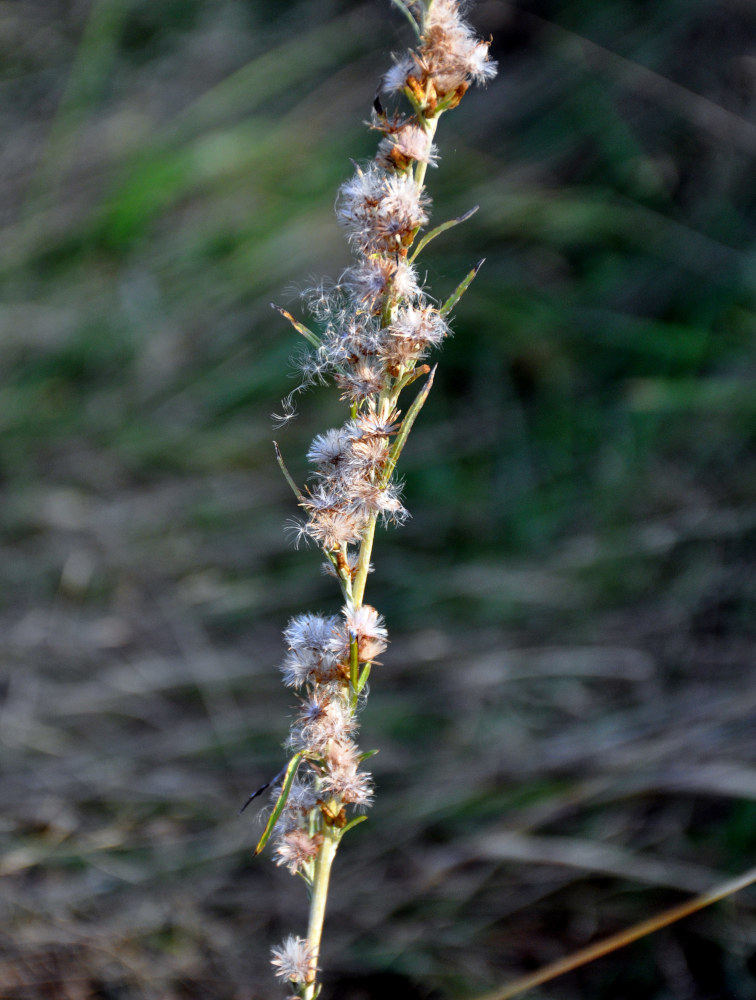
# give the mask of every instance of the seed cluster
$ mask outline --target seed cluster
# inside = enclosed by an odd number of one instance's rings
[[[372,126],[382,134],[374,161],[356,167],[354,175],[340,187],[335,214],[346,232],[355,259],[335,285],[311,289],[304,295],[318,330],[317,334],[288,317],[313,346],[301,363],[305,383],[331,376],[350,412],[343,425],[315,436],[307,455],[313,471],[298,500],[305,517],[295,526],[298,538],[312,541],[325,552],[327,570],[338,579],[345,602],[340,615],[301,614],[290,621],[284,633],[287,650],[282,666],[284,683],[297,691],[299,704],[287,743],[299,764],[274,829],[276,862],[314,884],[325,840],[336,840],[351,822],[347,811],[370,806],[374,787],[356,743],[357,720],[371,667],[388,645],[383,619],[363,598],[376,522],[401,523],[407,516],[393,472],[421,398],[403,415],[398,406],[401,390],[430,370],[423,360],[449,333],[445,312],[423,292],[410,250],[420,230],[428,225],[431,202],[424,189],[426,168],[438,162],[433,138],[440,113],[457,105],[472,81],[483,82],[495,75],[495,64],[488,60],[488,43],[477,38],[463,17],[459,0],[394,0],[417,26],[417,48],[397,58],[382,82],[382,92],[404,95],[412,113],[387,113],[376,98]],[[313,997],[319,942],[291,937],[273,953],[276,975],[295,985],[302,997]]]

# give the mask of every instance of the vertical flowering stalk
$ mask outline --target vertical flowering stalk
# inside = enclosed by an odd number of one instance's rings
[[[276,863],[303,877],[310,890],[310,914],[306,937],[291,936],[272,952],[275,972],[303,1000],[313,1000],[318,993],[319,952],[332,862],[343,835],[361,820],[373,797],[372,781],[357,743],[358,713],[364,702],[371,668],[388,644],[383,618],[364,598],[377,522],[399,524],[407,517],[394,471],[412,426],[430,390],[433,374],[424,359],[449,333],[447,317],[477,271],[475,267],[441,306],[421,289],[415,265],[418,254],[433,237],[473,214],[444,223],[415,241],[429,223],[430,200],[425,191],[426,171],[438,161],[433,139],[441,113],[457,106],[472,81],[486,82],[497,70],[488,57],[488,43],[477,38],[463,17],[459,0],[393,0],[413,25],[416,47],[396,58],[380,88],[406,107],[388,112],[376,96],[372,125],[381,135],[375,160],[357,167],[353,176],[340,187],[335,212],[346,231],[355,259],[334,286],[323,285],[305,294],[317,333],[279,309],[311,346],[302,363],[304,385],[331,376],[349,409],[344,425],[315,436],[307,456],[313,468],[307,487],[299,491],[279,458],[279,463],[306,517],[295,526],[298,538],[314,542],[323,550],[327,570],[339,584],[343,605],[338,615],[303,614],[290,621],[284,635],[288,650],[282,666],[284,683],[298,691],[299,708],[287,744],[292,757],[274,784],[275,804],[256,852],[274,837]],[[404,413],[398,408],[401,393],[422,375],[427,380]]]

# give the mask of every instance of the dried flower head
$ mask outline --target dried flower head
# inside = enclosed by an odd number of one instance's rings
[[[289,831],[281,837],[276,846],[276,864],[280,866],[285,865],[292,874],[296,874],[314,859],[317,855],[323,840],[322,834],[309,835],[304,829],[297,828]]]
[[[281,946],[272,949],[272,956],[271,963],[275,970],[275,975],[285,981],[298,984],[304,984],[314,964],[314,957],[312,949],[309,943],[306,939],[289,934]]]

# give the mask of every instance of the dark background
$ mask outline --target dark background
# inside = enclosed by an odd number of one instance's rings
[[[368,821],[347,837],[337,861],[324,952],[328,998],[471,998],[753,866],[756,843],[756,502],[755,286],[756,12],[746,0],[556,0],[515,4],[486,0],[473,10],[480,32],[493,35],[500,76],[441,121],[441,168],[428,174],[436,223],[480,204],[472,220],[435,241],[423,256],[429,287],[443,298],[481,256],[488,260],[456,312],[455,336],[442,351],[436,383],[402,461],[410,523],[379,537],[368,598],[387,616],[393,642],[373,676],[362,745],[376,748],[377,800]],[[293,696],[279,685],[280,633],[291,613],[335,610],[339,602],[313,551],[293,551],[281,527],[297,511],[274,463],[270,414],[291,387],[296,335],[270,308],[271,300],[299,312],[298,290],[349,260],[331,211],[337,187],[377,141],[365,126],[378,76],[409,41],[407,24],[389,1],[284,3],[234,0],[19,1],[0,5],[0,325],[1,627],[0,996],[20,1000],[263,1000],[283,995],[270,978],[268,947],[306,924],[305,886],[251,851],[262,828],[253,811],[235,815],[247,794],[281,767]],[[756,908],[747,892],[529,995],[542,1000],[745,1000],[756,997]],[[303,397],[299,421],[275,433],[297,480],[311,436],[343,420],[332,388]]]

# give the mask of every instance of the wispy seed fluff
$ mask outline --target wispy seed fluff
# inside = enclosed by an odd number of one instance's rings
[[[392,173],[373,163],[363,171],[359,166],[354,177],[341,186],[336,208],[337,219],[347,230],[349,239],[353,246],[365,254],[395,252],[408,245],[419,228],[428,222],[429,201],[410,173]],[[429,153],[426,148],[422,161],[427,162]],[[420,141],[415,141],[416,148],[420,148]],[[414,132],[422,132],[414,126]]]
[[[387,92],[403,91],[407,87],[427,90],[430,83],[436,96],[442,98],[461,89],[466,90],[470,82],[484,83],[495,77],[497,70],[496,63],[489,60],[489,43],[478,38],[471,27],[462,16],[462,5],[456,0],[434,0],[429,11],[424,11],[422,44],[419,50],[399,58],[383,78],[383,89]],[[426,5],[412,4],[417,9]]]
[[[495,65],[488,60],[488,43],[476,37],[455,0],[403,0],[402,6],[417,23],[419,45],[396,59],[382,82],[383,91],[397,95],[397,107],[387,112],[376,98],[371,127],[381,133],[375,159],[358,165],[338,191],[334,210],[353,253],[353,260],[335,283],[324,282],[304,294],[315,329],[309,329],[284,312],[311,347],[300,363],[304,384],[331,378],[347,411],[341,425],[317,433],[308,448],[309,478],[301,489],[285,474],[295,489],[302,518],[293,528],[297,539],[311,541],[323,551],[327,570],[339,583],[342,607],[338,614],[298,614],[290,620],[284,632],[286,650],[281,667],[284,684],[292,690],[293,719],[287,743],[291,761],[273,789],[275,862],[311,884],[313,900],[321,899],[333,856],[343,833],[373,801],[373,781],[357,744],[358,714],[366,698],[368,676],[388,646],[388,635],[382,615],[364,600],[376,522],[400,524],[407,516],[395,470],[409,430],[430,388],[430,379],[408,403],[402,391],[430,371],[424,359],[448,336],[447,309],[425,294],[412,247],[422,232],[424,246],[437,232],[427,233],[431,201],[425,190],[426,171],[439,161],[434,136],[440,115],[458,104],[471,82],[485,82],[495,74]],[[317,920],[311,915],[309,939],[291,936],[272,953],[274,970],[304,1000],[317,996],[316,971],[323,911]],[[473,274],[448,301],[455,302]]]
[[[281,946],[273,949],[271,962],[275,971],[275,975],[292,984],[301,984],[305,983],[313,961],[312,950],[307,940],[297,936],[289,935]]]

